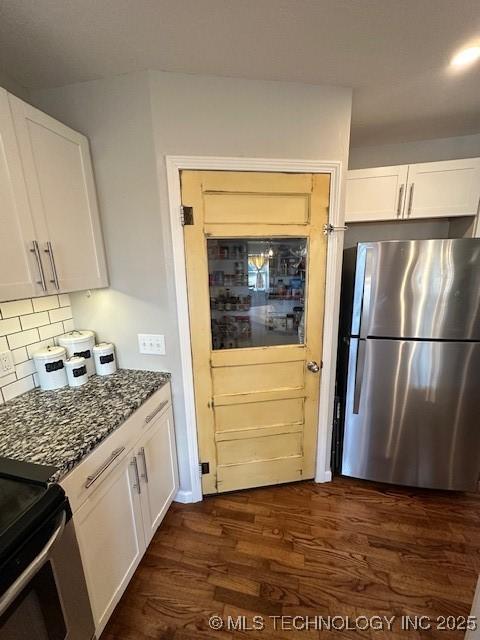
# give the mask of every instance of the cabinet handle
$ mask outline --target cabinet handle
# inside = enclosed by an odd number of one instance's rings
[[[49,256],[52,271],[53,279],[49,281],[56,286],[54,287],[58,290],[60,290],[58,277],[54,258],[52,246],[50,241],[47,241],[45,251]]]
[[[146,416],[145,421],[145,423],[149,423],[156,415],[158,415],[168,403],[170,401],[166,400],[160,403],[160,404],[153,412]]]
[[[398,201],[397,208],[397,218],[401,217],[402,207],[403,196],[405,185],[406,184],[401,184],[399,191]]]
[[[137,460],[136,456],[134,456],[130,464],[133,466],[135,475],[135,482],[132,488],[136,489],[138,494],[141,494],[141,489],[139,473],[138,468]]]
[[[408,206],[407,217],[410,217],[412,209],[413,201],[414,187],[414,183],[412,183],[410,187],[409,200]]]
[[[121,454],[125,450],[125,446],[123,446],[118,448],[113,451],[108,459],[103,462],[100,466],[93,474],[88,476],[85,483],[85,488],[89,488],[108,468]]]
[[[144,447],[141,447],[139,451],[139,456],[142,456],[143,466],[144,471],[141,475],[141,477],[146,481],[144,482],[148,483],[148,472],[147,467],[146,456]]]
[[[38,244],[37,240],[32,240],[32,247],[29,251],[35,255],[35,256],[40,276],[40,281],[36,283],[41,285],[44,292],[48,291],[47,290],[46,282],[40,255]]]

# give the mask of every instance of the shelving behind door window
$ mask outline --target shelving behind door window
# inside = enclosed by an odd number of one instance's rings
[[[211,319],[212,343],[213,350],[243,348],[304,343],[304,317],[306,282],[307,238],[228,238],[207,240]]]

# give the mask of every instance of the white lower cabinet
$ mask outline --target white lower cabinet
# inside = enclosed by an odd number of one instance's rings
[[[145,543],[140,502],[135,487],[134,470],[131,459],[127,456],[103,482],[93,494],[73,516],[89,593],[97,634],[100,634],[133,574],[145,550]]]
[[[130,580],[156,530],[160,524],[178,489],[178,476],[173,417],[169,387],[163,387],[105,441],[62,482],[72,505],[74,522],[87,583],[98,638],[101,633]]]
[[[148,545],[162,520],[176,492],[178,484],[172,409],[171,408],[159,417],[151,426],[135,448],[140,477],[142,513],[146,544]]]

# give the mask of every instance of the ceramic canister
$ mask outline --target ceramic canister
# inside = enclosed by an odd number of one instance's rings
[[[86,361],[84,357],[75,356],[65,361],[65,366],[67,375],[68,383],[70,387],[79,387],[86,383],[88,380],[87,370],[86,365]]]
[[[33,354],[33,359],[35,363],[41,389],[45,391],[50,390],[58,389],[67,385],[67,377],[65,368],[66,352],[65,348],[61,347],[48,347],[45,349],[40,350]]]
[[[69,358],[76,356],[84,357],[86,362],[87,374],[89,377],[95,374],[95,366],[93,358],[93,348],[95,344],[95,335],[93,331],[83,330],[84,331],[74,330],[58,337],[58,344],[66,349]]]
[[[103,376],[112,374],[117,370],[114,346],[112,343],[104,343],[97,344],[93,349],[96,371],[97,374]]]

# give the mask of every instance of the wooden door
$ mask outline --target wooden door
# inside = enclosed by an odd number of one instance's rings
[[[463,216],[476,216],[479,209],[480,191],[480,158],[416,164],[409,166],[408,180],[409,188],[404,217],[412,219]]]
[[[306,479],[314,477],[320,381],[321,362],[327,241],[322,227],[328,220],[329,175],[214,171],[184,171],[181,176],[183,205],[192,208],[193,224],[184,227],[184,231],[199,451],[203,469],[202,482],[205,494]]]
[[[132,576],[146,548],[143,528],[140,498],[136,486],[137,480],[131,457],[126,457],[102,482],[95,491],[74,514],[74,521],[95,623],[97,638],[99,636]]]
[[[400,166],[380,167],[370,169],[352,170],[347,172],[346,189],[345,222],[386,221],[400,219],[403,213],[404,207],[408,165],[398,165]]]
[[[172,409],[170,405],[148,428],[148,430],[135,448],[138,462],[141,482],[141,492],[142,512],[146,542],[147,546],[161,522],[178,489],[178,477]]]
[[[106,267],[88,142],[85,137],[35,108],[13,96],[9,96],[33,218],[39,239],[50,292],[71,291],[107,286]]]
[[[6,91],[0,88],[0,248],[0,301],[29,297],[42,294],[41,263],[35,263],[36,256],[30,251],[36,238],[23,177],[22,165],[18,149]]]

